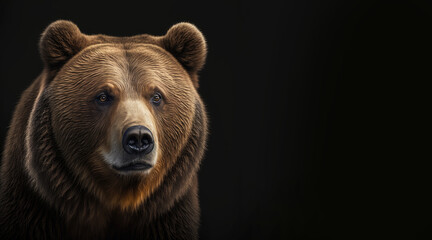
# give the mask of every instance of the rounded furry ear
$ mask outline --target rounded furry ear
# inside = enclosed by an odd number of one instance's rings
[[[42,59],[46,66],[50,69],[55,69],[60,67],[81,50],[87,46],[87,40],[85,35],[81,33],[78,27],[73,23],[69,21],[63,20],[57,20],[49,25],[42,34],[39,45],[40,52]]]
[[[182,65],[186,69],[190,75],[195,86],[197,87],[198,85],[197,73],[204,65],[207,53],[207,48],[204,36],[193,24],[183,22],[175,25],[170,28],[162,39],[162,44],[165,50],[171,53]]]

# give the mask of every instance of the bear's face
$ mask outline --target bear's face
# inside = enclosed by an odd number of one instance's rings
[[[176,161],[191,134],[197,103],[202,103],[196,90],[197,84],[196,71],[201,68],[205,57],[205,42],[199,32],[193,27],[186,25],[187,29],[172,29],[163,37],[154,37],[147,35],[141,37],[119,38],[98,35],[94,36],[83,35],[71,22],[62,21],[56,25],[49,27],[44,34],[41,41],[41,52],[52,80],[47,84],[46,93],[49,105],[52,130],[56,145],[68,170],[73,169],[72,174],[85,189],[103,201],[107,207],[118,207],[125,209],[136,207],[160,185],[164,177]],[[179,34],[184,37],[178,39]],[[196,52],[197,46],[201,48]],[[186,51],[189,47],[192,51]]]

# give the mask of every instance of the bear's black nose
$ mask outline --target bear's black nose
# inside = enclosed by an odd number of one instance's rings
[[[153,150],[154,144],[152,133],[149,129],[145,127],[140,125],[136,125],[128,128],[123,135],[122,143],[125,151],[130,154],[140,154],[144,155],[149,153]]]

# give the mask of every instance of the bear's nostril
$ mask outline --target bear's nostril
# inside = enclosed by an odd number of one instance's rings
[[[146,154],[150,153],[153,149],[153,137],[151,131],[147,128],[146,127],[137,125],[129,128],[126,130],[123,136],[123,147],[126,152],[130,154]]]
[[[150,140],[149,139],[144,137],[141,142],[142,146],[146,146],[150,144]]]
[[[129,145],[135,145],[136,141],[134,138],[130,138],[132,139],[129,139],[128,144]]]

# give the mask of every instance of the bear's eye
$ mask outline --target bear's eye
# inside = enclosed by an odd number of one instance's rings
[[[152,98],[151,100],[153,104],[157,106],[161,103],[162,99],[162,97],[160,93],[155,93]]]
[[[102,93],[100,94],[96,97],[96,101],[100,104],[105,104],[111,101],[111,97],[107,94],[106,93]]]
[[[107,96],[104,94],[103,94],[99,96],[99,100],[100,102],[104,102],[107,101]]]

